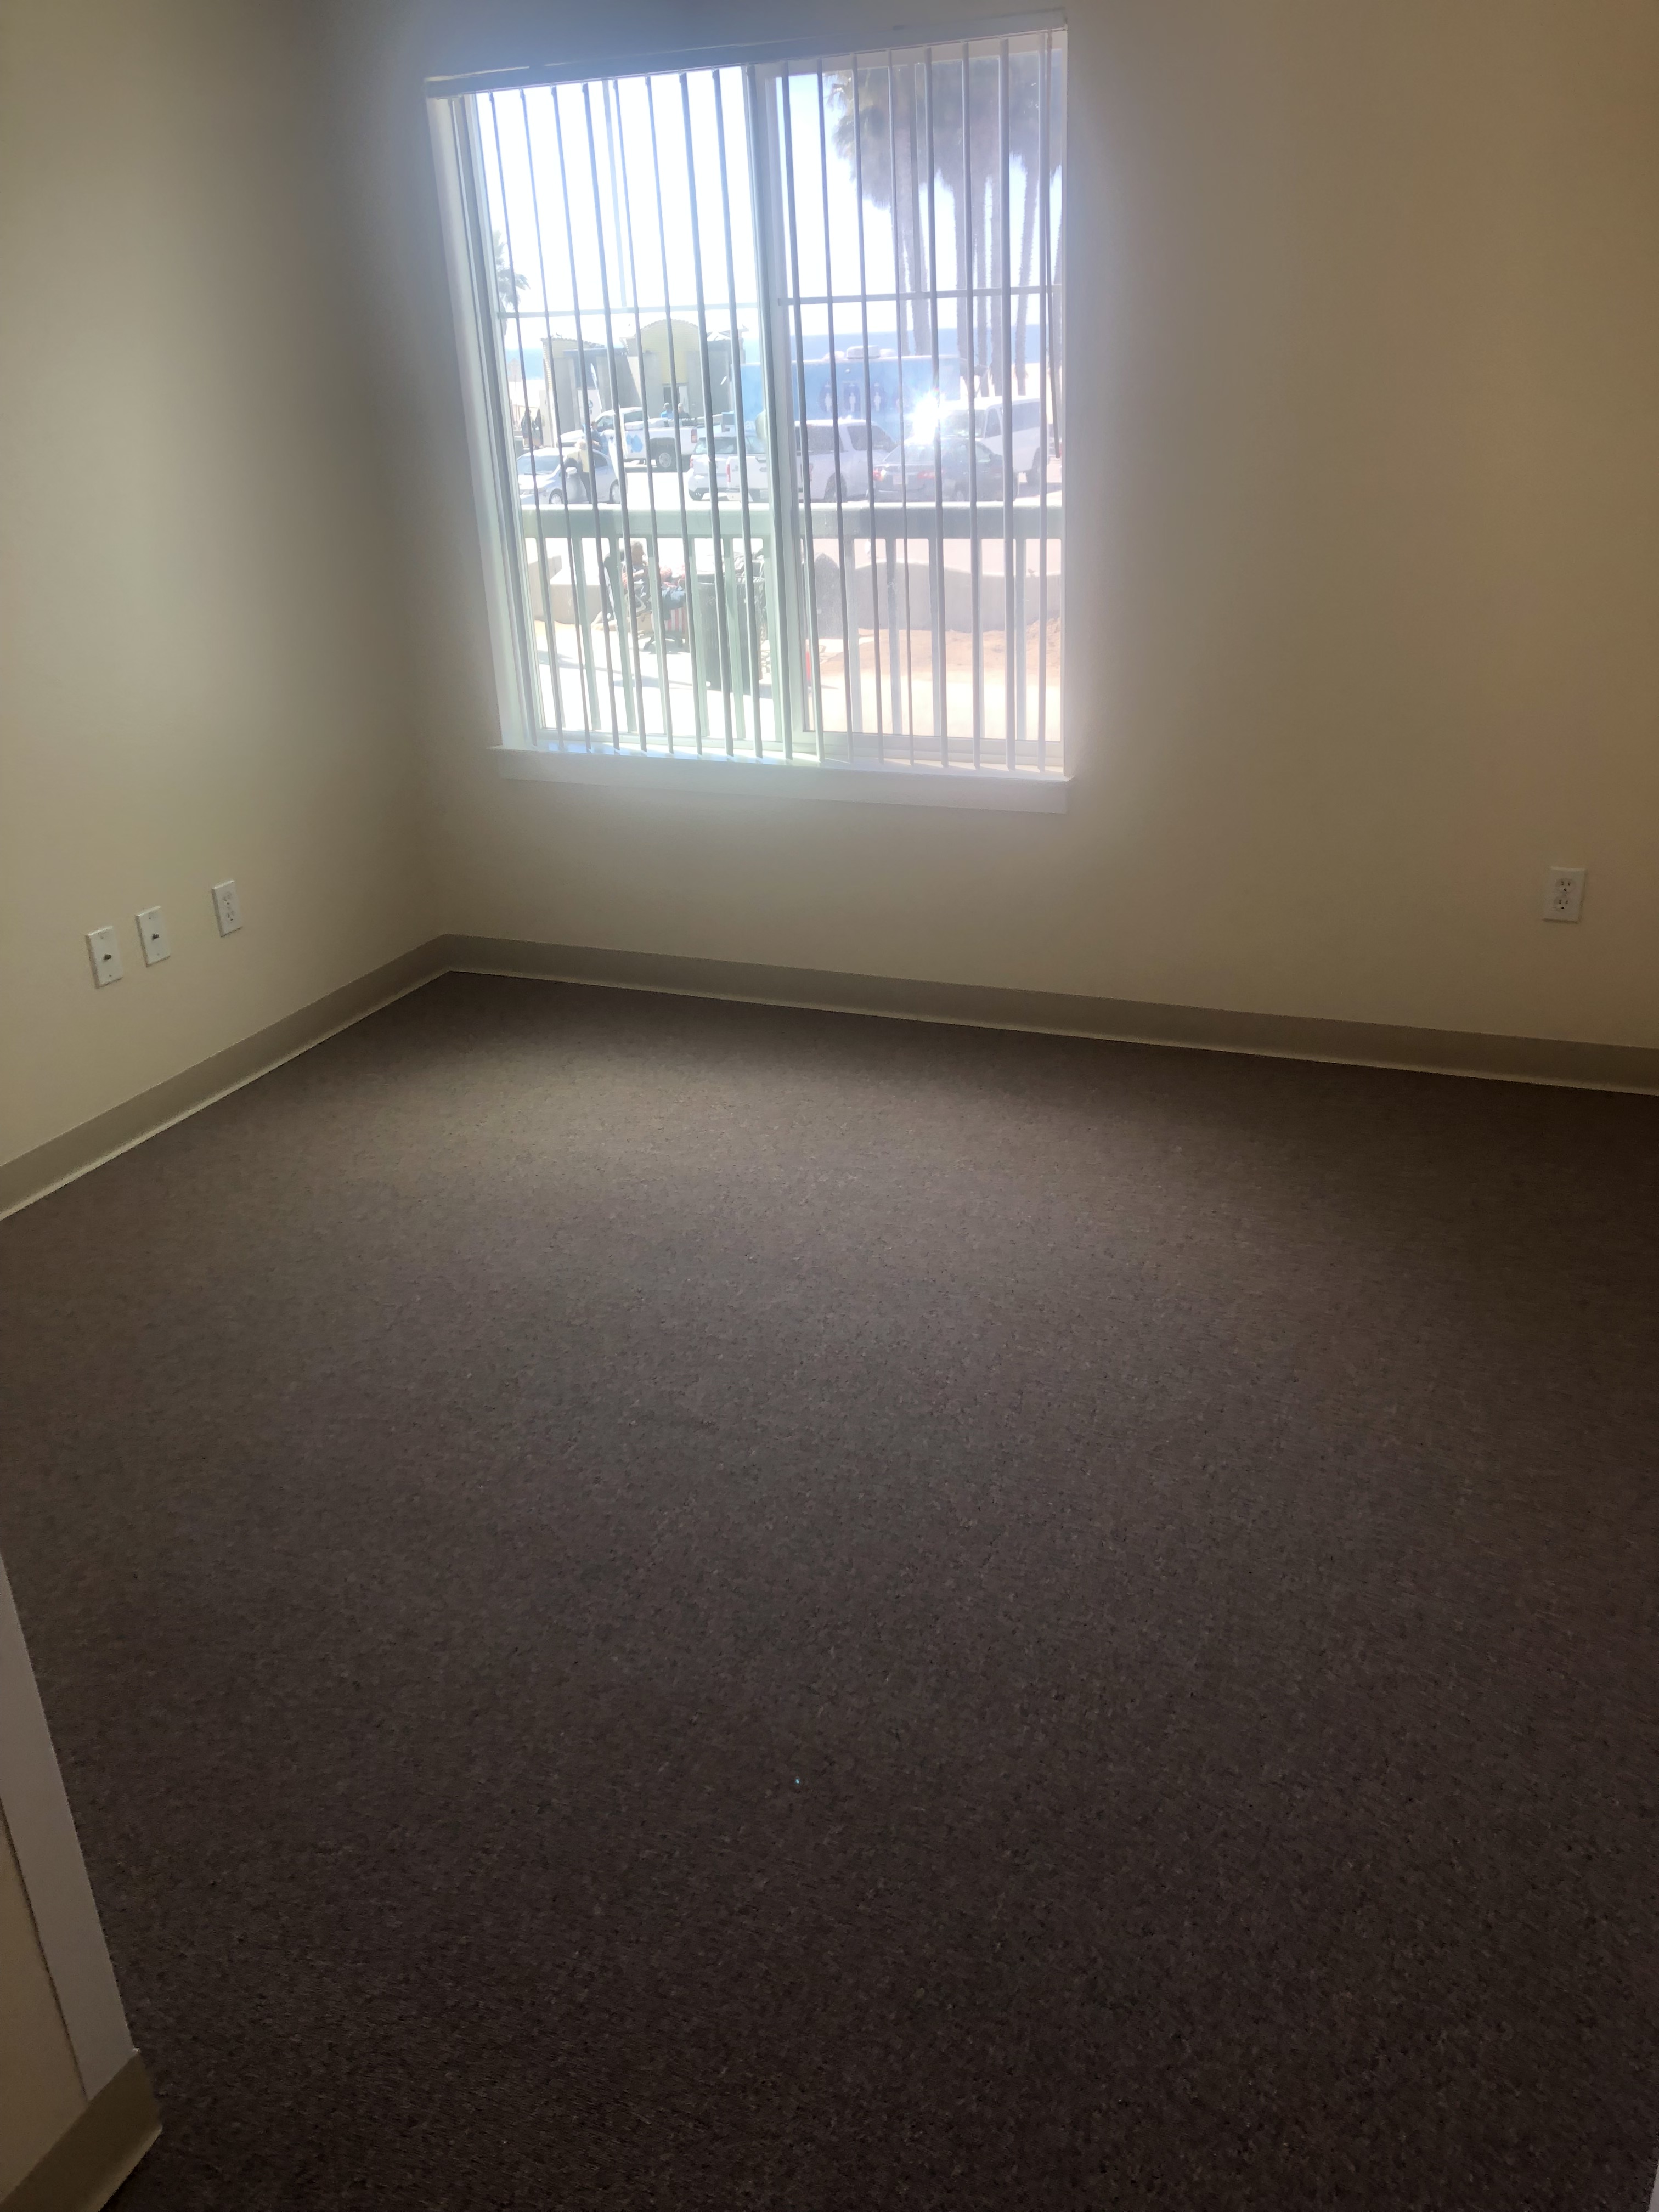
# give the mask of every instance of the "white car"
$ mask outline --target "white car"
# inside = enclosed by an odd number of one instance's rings
[[[1015,397],[1012,405],[1012,460],[1016,495],[1037,491],[1046,470],[1040,453],[1044,439],[1041,401],[1036,397]],[[975,435],[1000,456],[1004,451],[1002,403],[994,393],[973,403],[972,417]],[[939,410],[939,427],[942,435],[966,438],[969,425],[969,409],[967,402],[957,402]],[[1058,451],[1057,430],[1051,412],[1048,424],[1048,448],[1050,458]]]
[[[563,455],[542,450],[519,457],[517,470],[521,507],[539,507],[544,511],[562,509],[566,504],[589,505],[595,495],[605,503],[615,502],[621,495],[616,471],[603,442],[595,441],[593,480],[591,484],[580,441]]]
[[[736,433],[717,429],[714,440],[713,468],[714,486],[720,501],[741,501],[743,491],[744,458],[739,455]],[[694,500],[709,497],[710,455],[701,443],[692,456],[686,480],[687,491]],[[770,485],[766,453],[750,445],[746,453],[748,488],[751,498],[766,495]]]
[[[809,420],[803,425],[808,496],[814,502],[868,498],[871,489],[871,457],[872,451],[879,460],[896,443],[884,429],[857,419],[843,419],[838,425],[832,420]]]

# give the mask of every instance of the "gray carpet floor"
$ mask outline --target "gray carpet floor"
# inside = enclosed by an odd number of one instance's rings
[[[1659,2136],[1659,1102],[452,976],[0,1225],[4,1377],[1,1533],[126,1999],[167,2124],[121,2212],[424,2207],[866,2212],[866,2208],[1181,2208],[1181,2212],[1644,2212]]]

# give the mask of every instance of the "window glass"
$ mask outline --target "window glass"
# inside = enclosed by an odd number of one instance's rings
[[[1059,773],[1065,361],[1060,248],[1063,216],[1065,35],[1042,31],[871,55],[592,80],[462,95],[455,103],[503,482],[514,486],[512,550],[524,685],[538,743]]]

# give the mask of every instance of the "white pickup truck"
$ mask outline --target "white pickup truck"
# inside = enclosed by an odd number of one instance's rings
[[[648,468],[665,472],[684,469],[695,448],[696,427],[689,416],[682,415],[678,452],[672,417],[647,416],[641,408],[627,408],[622,411],[619,441],[623,467],[633,469]],[[610,438],[616,425],[609,410],[595,417],[595,426]]]

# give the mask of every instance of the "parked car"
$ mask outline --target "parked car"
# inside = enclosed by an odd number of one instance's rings
[[[609,413],[592,416],[590,426],[593,447],[613,469],[615,465],[614,420]],[[580,460],[588,443],[588,433],[579,421],[563,432],[560,445],[565,453]]]
[[[693,418],[689,421],[686,450],[692,456],[707,449],[709,435],[732,437],[736,435],[736,416],[731,410],[715,414],[711,425]],[[750,438],[751,446],[758,449],[762,438],[760,425],[757,422],[750,427]]]
[[[678,448],[672,416],[647,418],[642,408],[623,409],[621,420],[621,445],[624,467],[666,471],[684,468],[697,443],[696,427],[683,416]],[[605,434],[607,443],[615,448],[615,422],[608,411],[595,419],[595,428]]]
[[[832,420],[809,419],[803,426],[808,495],[813,501],[868,498],[871,489],[871,456],[884,457],[896,449],[894,439],[880,427],[858,419]]]
[[[690,416],[682,411],[678,420],[677,438],[675,419],[672,410],[666,410],[649,420],[648,428],[650,466],[659,471],[686,471],[698,442],[698,428]]]
[[[736,433],[716,431],[714,441],[713,467],[714,485],[720,499],[738,501],[742,497],[744,458],[740,457]],[[700,446],[691,458],[685,486],[693,499],[706,499],[709,497],[710,454]],[[748,489],[751,498],[769,492],[769,478],[766,453],[750,445],[746,453]]]
[[[1016,397],[1012,404],[1012,456],[1016,496],[1037,490],[1044,473],[1042,408],[1037,397]],[[1004,449],[1002,402],[994,394],[973,403],[972,424],[973,433],[1000,457]],[[940,432],[966,438],[969,429],[969,409],[967,402],[957,402],[939,412]],[[1058,453],[1057,430],[1051,414],[1048,425],[1048,458]]]
[[[1002,455],[982,439],[975,442],[971,462],[969,442],[964,434],[941,435],[937,450],[933,438],[912,440],[904,448],[894,448],[876,468],[875,495],[878,501],[908,501],[911,504],[931,503],[937,498],[953,502],[974,500],[999,504],[1003,497]]]
[[[621,451],[624,467],[645,467],[653,464],[643,409],[634,408],[623,410],[621,422]],[[605,426],[608,434],[613,427],[608,422]]]
[[[517,464],[521,506],[555,509],[570,503],[590,504],[596,492],[599,501],[611,504],[621,496],[616,470],[602,441],[595,440],[590,470],[586,447],[579,437],[566,440],[566,449],[560,454],[542,451],[520,456]]]

